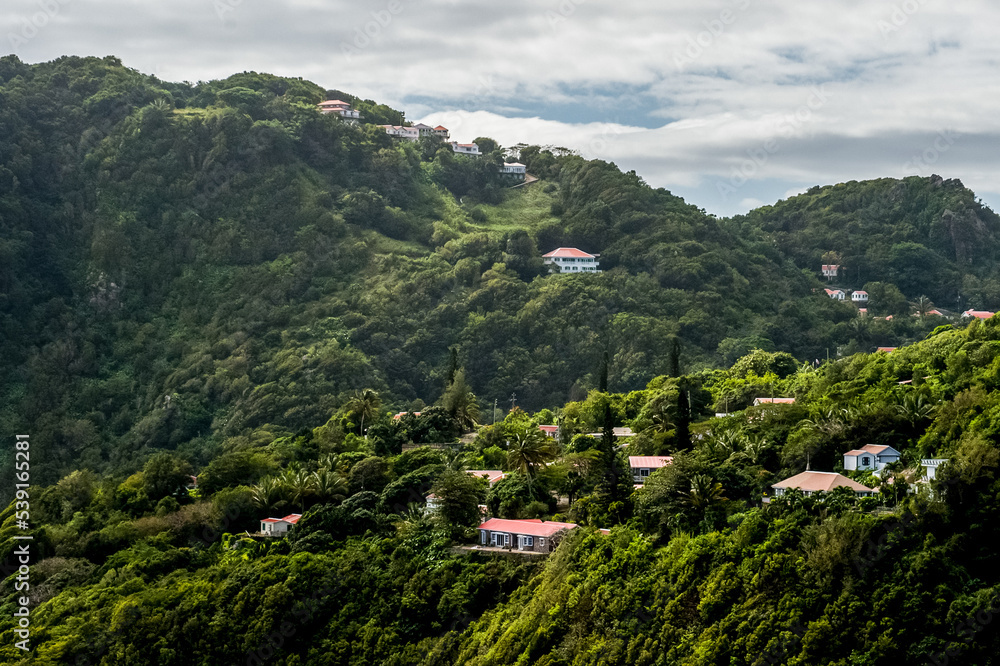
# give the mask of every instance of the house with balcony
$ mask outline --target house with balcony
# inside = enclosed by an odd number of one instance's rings
[[[925,471],[927,481],[932,480],[936,478],[937,470],[943,465],[947,463],[949,459],[921,459],[921,465]]]
[[[821,268],[822,275],[829,280],[837,277],[840,266],[838,265],[822,265]]]
[[[478,145],[474,143],[464,144],[456,142],[451,142],[451,146],[454,153],[465,155],[476,156],[481,156]]]
[[[414,127],[387,125],[380,125],[388,135],[394,138],[411,141],[417,141],[420,137],[420,131]]]
[[[571,273],[588,272],[593,273],[600,272],[598,260],[599,254],[590,254],[576,248],[559,248],[542,256],[544,263],[557,266],[560,273]]]
[[[359,111],[352,109],[350,103],[340,100],[326,100],[318,105],[319,111],[324,114],[331,114],[336,113],[342,118],[349,121],[357,122],[360,117]]]

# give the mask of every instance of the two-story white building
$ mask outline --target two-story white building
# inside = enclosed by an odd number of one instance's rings
[[[838,265],[822,265],[821,267],[822,275],[829,279],[837,277],[840,266]]]
[[[559,248],[542,256],[544,263],[557,266],[561,273],[600,272],[597,258],[601,255],[587,253],[575,248]]]
[[[453,152],[459,154],[475,156],[481,156],[478,145],[474,143],[464,144],[456,142],[451,142]]]
[[[387,125],[380,125],[386,132],[390,136],[401,139],[412,141],[417,141],[420,137],[420,133],[418,129],[414,127]]]
[[[352,109],[350,103],[340,100],[326,100],[318,105],[320,112],[324,114],[329,114],[336,113],[346,120],[357,121],[360,117],[359,111]]]

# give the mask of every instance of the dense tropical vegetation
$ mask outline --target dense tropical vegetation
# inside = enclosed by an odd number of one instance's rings
[[[476,160],[431,140],[395,143],[376,124],[405,122],[402,112],[300,80],[246,72],[222,81],[176,84],[139,74],[112,58],[67,58],[32,66],[6,56],[0,66],[0,433],[30,433],[32,445],[32,655],[13,647],[14,504],[0,513],[0,658],[13,664],[737,664],[993,663],[998,646],[992,618],[1000,590],[992,549],[997,537],[1000,323],[933,315],[1000,306],[996,253],[1000,220],[957,181],[915,178],[827,186],[733,219],[718,219],[612,165],[537,146],[497,147]],[[884,477],[849,473],[878,493],[789,494],[764,505],[772,483],[807,469],[840,470],[843,452],[867,443],[892,445],[904,454]],[[493,516],[576,522],[550,559],[524,559],[453,550],[474,541],[483,505]],[[552,274],[540,254],[563,245],[601,253],[600,275]],[[824,295],[818,265],[839,262],[846,270],[833,286],[868,290],[870,316]],[[672,463],[635,489],[628,455],[672,455]],[[304,514],[288,538],[254,538],[261,517]],[[326,96],[350,100],[365,116],[357,126],[315,111]],[[540,181],[515,189],[497,171],[504,158],[518,157]],[[921,458],[949,458],[931,484],[921,479]],[[492,488],[468,470],[505,470]],[[755,397],[795,397],[793,404],[753,406]],[[0,474],[12,479],[13,457],[5,446]],[[625,450],[615,426],[633,429]],[[556,439],[538,429],[558,424]]]

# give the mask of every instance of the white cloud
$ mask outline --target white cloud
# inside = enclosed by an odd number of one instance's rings
[[[691,202],[719,213],[734,212],[744,199],[767,201],[798,188],[844,180],[935,172],[961,178],[989,201],[1000,200],[1000,172],[993,158],[1000,147],[1000,82],[995,75],[1000,46],[993,33],[1000,20],[1000,5],[984,0],[890,2],[763,0],[653,1],[533,0],[422,0],[276,0],[265,4],[234,0],[177,0],[168,4],[113,0],[8,0],[0,20],[0,35],[24,61],[41,61],[67,54],[120,56],[127,65],[168,79],[198,81],[250,70],[301,77],[405,109],[409,118],[435,120],[453,128],[462,140],[488,134],[507,145],[521,141],[564,146],[632,168],[652,184],[708,198]],[[954,141],[934,155],[940,132],[955,133]],[[719,185],[736,189],[723,201]]]

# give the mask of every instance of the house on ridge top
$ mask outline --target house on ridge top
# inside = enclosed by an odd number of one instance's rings
[[[598,260],[599,254],[590,254],[576,248],[568,248],[562,247],[543,255],[543,263],[557,266],[562,273],[571,273],[588,272],[593,273],[600,272]]]

